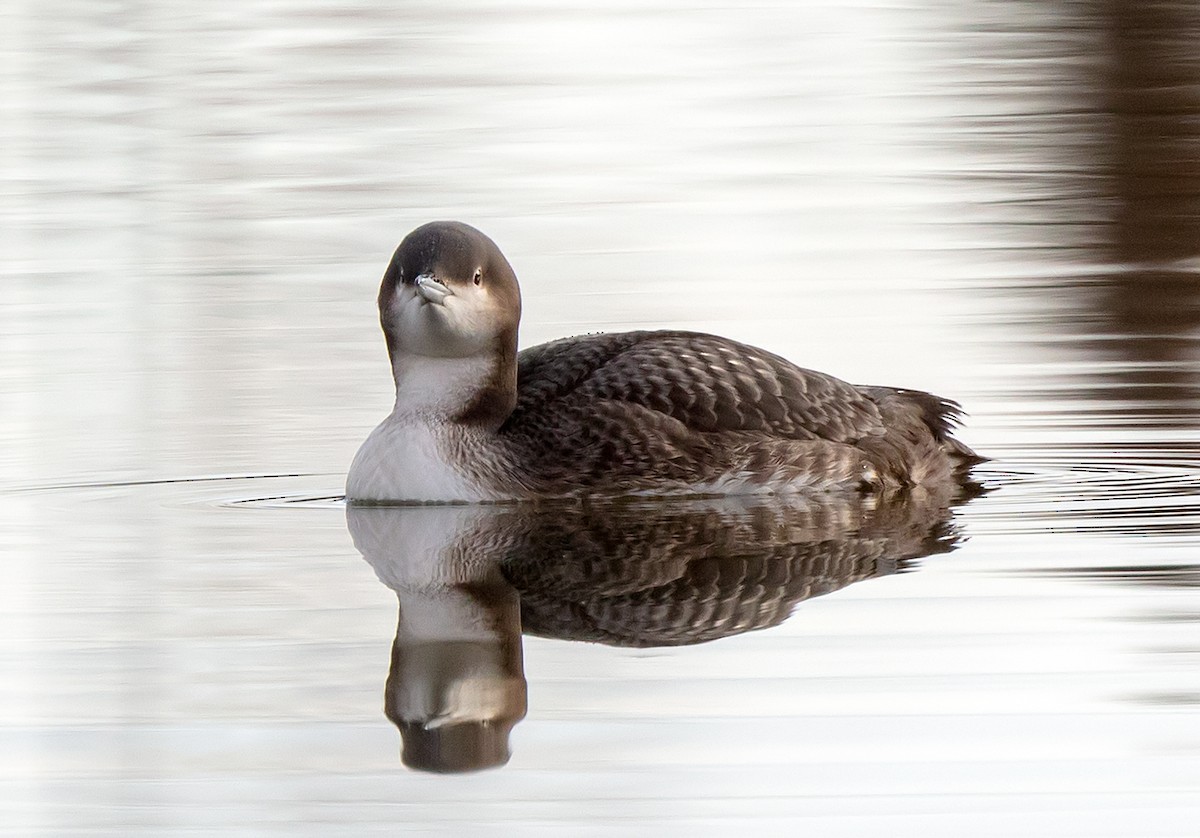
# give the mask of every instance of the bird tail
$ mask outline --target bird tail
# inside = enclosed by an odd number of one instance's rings
[[[921,420],[946,452],[955,462],[958,470],[965,472],[974,466],[987,461],[987,457],[979,455],[964,443],[953,436],[955,429],[961,426],[964,415],[963,409],[957,402],[923,391],[886,387],[866,388],[878,403],[897,399],[916,408]]]

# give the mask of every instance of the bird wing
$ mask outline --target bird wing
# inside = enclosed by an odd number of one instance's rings
[[[577,406],[595,401],[617,401],[641,406],[670,416],[696,432],[756,431],[790,439],[820,439],[849,443],[884,432],[878,405],[856,387],[831,376],[798,367],[778,355],[728,339],[706,334],[678,331],[643,331],[611,334],[598,334],[562,339],[523,350],[518,357],[518,402],[505,427],[514,429],[528,422],[543,423],[557,402]]]

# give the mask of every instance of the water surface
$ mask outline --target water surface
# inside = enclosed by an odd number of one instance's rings
[[[770,835],[1191,836],[1200,814],[1200,479],[1197,272],[1200,268],[1200,15],[1191,3],[785,3],[733,8],[690,4],[323,3],[93,4],[65,1],[0,10],[0,480],[0,546],[7,575],[0,598],[0,822],[9,835],[235,833],[256,834],[723,834],[736,827]],[[992,492],[948,510],[953,549],[858,569],[852,582],[782,604],[791,617],[688,645],[637,647],[529,634],[520,639],[526,705],[505,767],[450,777],[407,769],[384,704],[397,629],[397,591],[355,548],[338,495],[354,448],[389,407],[390,383],[373,307],[376,284],[399,237],[424,220],[448,217],[479,225],[505,249],[524,285],[523,346],[576,332],[664,326],[719,331],[853,381],[923,388],[961,400],[971,414],[963,438],[995,459],[979,473]],[[719,545],[721,513],[696,512],[716,541],[672,536],[671,544]]]

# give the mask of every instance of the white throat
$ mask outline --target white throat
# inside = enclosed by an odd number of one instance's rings
[[[393,359],[393,373],[396,386],[396,398],[392,416],[397,420],[446,419],[460,412],[472,402],[493,375],[498,362],[494,357],[481,355],[462,358],[445,358],[404,354]]]

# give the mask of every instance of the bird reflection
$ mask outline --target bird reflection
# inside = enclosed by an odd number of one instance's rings
[[[961,487],[947,486],[884,497],[862,495],[625,500],[480,506],[348,506],[347,520],[355,545],[399,600],[399,615],[386,689],[385,712],[402,734],[404,764],[428,772],[461,772],[503,765],[509,758],[508,736],[527,708],[520,633],[635,647],[695,644],[780,624],[800,601],[901,569],[914,558],[953,549],[958,538],[951,522],[952,507],[961,500]]]

